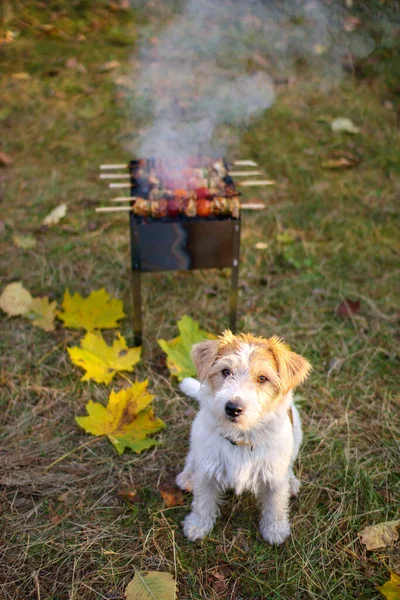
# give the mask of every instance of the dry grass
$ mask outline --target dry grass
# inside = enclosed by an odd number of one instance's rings
[[[368,554],[357,540],[357,532],[366,525],[398,516],[399,359],[398,348],[398,194],[396,100],[378,71],[368,72],[368,79],[346,79],[328,95],[301,84],[281,89],[277,103],[243,135],[242,155],[254,157],[279,184],[264,194],[269,210],[244,217],[239,321],[241,329],[266,335],[277,333],[312,361],[315,370],[300,399],[306,437],[297,469],[303,483],[302,493],[292,506],[293,536],[282,548],[272,548],[263,543],[257,531],[258,510],[253,497],[228,497],[214,531],[203,543],[191,544],[184,539],[179,525],[190,506],[165,508],[157,484],[175,475],[183,462],[195,404],[183,397],[169,377],[155,339],[175,336],[175,323],[185,312],[199,320],[203,328],[218,332],[226,326],[228,273],[159,274],[145,278],[146,355],[137,376],[150,378],[158,413],[169,425],[159,436],[163,444],[139,456],[127,453],[120,458],[106,440],[92,440],[76,427],[74,416],[83,413],[87,399],[105,401],[106,387],[81,383],[67,356],[66,346],[78,340],[80,334],[58,329],[49,335],[20,320],[1,317],[1,496],[2,515],[0,596],[7,600],[43,599],[62,600],[119,599],[135,568],[161,569],[177,575],[180,599],[228,598],[233,600],[326,598],[330,600],[380,597],[374,586],[388,579],[386,566],[400,570],[398,547]],[[97,166],[107,158],[125,158],[122,143],[129,125],[123,97],[115,95],[115,75],[129,71],[129,44],[136,34],[131,14],[113,12],[101,3],[83,8],[75,2],[71,12],[54,7],[56,32],[50,36],[38,27],[35,2],[30,10],[18,5],[7,27],[21,30],[21,38],[1,48],[1,93],[9,110],[1,113],[1,150],[13,157],[13,168],[2,169],[0,254],[1,286],[18,279],[35,294],[49,294],[60,301],[66,287],[84,294],[103,286],[130,306],[128,271],[128,232],[126,215],[108,219],[94,214],[105,188],[96,181]],[[358,168],[337,172],[323,171],[320,163],[335,150],[355,152],[363,158]],[[336,116],[348,116],[361,126],[363,133],[355,138],[331,134],[328,122]],[[68,216],[49,231],[41,227],[42,218],[62,200],[68,203]],[[335,309],[345,297],[360,301],[360,312],[347,319],[336,315]],[[12,245],[13,234],[33,233],[39,243],[27,252]],[[117,494],[122,488],[138,489],[139,503],[126,504]],[[118,72],[102,73],[96,67],[110,59],[122,62]],[[64,67],[71,55],[87,68],[84,74]],[[52,461],[77,448],[79,449],[48,470]],[[14,72],[29,72],[30,80],[11,78]],[[254,250],[258,241],[268,242],[267,250]],[[217,295],[204,295],[204,287],[217,289]],[[129,321],[124,322],[123,331],[130,340]],[[390,55],[382,67],[390,72]],[[75,41],[83,32],[87,41]]]

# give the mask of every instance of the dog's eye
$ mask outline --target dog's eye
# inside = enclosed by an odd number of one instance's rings
[[[260,383],[264,383],[268,381],[268,378],[266,376],[262,375],[261,374],[258,378],[258,382]]]
[[[226,378],[231,375],[231,371],[228,369],[223,369],[221,372],[224,377],[225,378]]]

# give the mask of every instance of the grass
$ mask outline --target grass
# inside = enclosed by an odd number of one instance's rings
[[[156,339],[176,336],[175,323],[185,312],[200,321],[202,327],[216,333],[226,327],[229,278],[226,272],[165,273],[145,277],[145,359],[138,369],[138,378],[149,377],[158,415],[169,425],[159,436],[163,444],[139,456],[127,453],[120,458],[106,440],[94,441],[77,428],[74,420],[89,399],[106,401],[106,387],[81,383],[67,356],[66,346],[78,341],[80,334],[60,328],[48,335],[19,319],[1,318],[1,484],[2,526],[0,594],[2,598],[67,600],[120,599],[136,568],[166,570],[178,576],[179,598],[282,599],[379,599],[376,587],[388,579],[388,567],[400,572],[398,547],[367,553],[356,536],[364,526],[395,518],[399,511],[398,449],[399,422],[398,283],[399,265],[397,92],[394,83],[396,51],[376,46],[381,63],[365,60],[328,95],[308,83],[306,64],[295,83],[279,88],[276,104],[243,133],[239,155],[255,158],[278,186],[261,193],[269,208],[264,212],[243,215],[241,282],[239,322],[241,330],[267,335],[277,333],[314,363],[313,375],[300,392],[305,438],[297,468],[304,487],[292,506],[293,537],[281,548],[268,547],[257,533],[258,509],[252,496],[228,497],[213,533],[199,545],[186,542],[179,524],[190,508],[190,496],[183,507],[166,508],[157,489],[160,482],[173,478],[183,463],[195,404],[182,396],[169,377]],[[126,102],[133,91],[115,84],[115,78],[130,74],[131,49],[141,23],[130,11],[114,11],[105,3],[74,2],[68,9],[61,2],[24,4],[9,2],[4,29],[20,32],[14,41],[0,47],[2,151],[13,159],[12,167],[2,169],[0,254],[1,286],[20,279],[33,295],[47,294],[60,302],[65,288],[85,294],[103,286],[130,307],[127,215],[110,218],[96,215],[94,208],[108,198],[96,176],[100,162],[127,159],[124,144],[135,130]],[[320,166],[336,152],[350,152],[361,159],[354,169],[331,171]],[[337,116],[348,116],[361,128],[361,135],[332,134],[328,123]],[[60,202],[68,203],[68,216],[58,225],[45,230],[41,220]],[[37,246],[29,251],[14,247],[12,235],[31,233],[37,238]],[[336,309],[345,298],[360,302],[359,312],[346,318],[338,316]],[[138,490],[139,503],[127,504],[117,494],[128,487]],[[121,63],[113,71],[101,71],[99,67],[112,59]],[[78,450],[47,471],[54,460],[79,446]],[[86,71],[65,66],[72,56]],[[124,321],[123,333],[132,340],[128,319]],[[261,240],[269,245],[264,251],[253,248]],[[216,288],[217,296],[204,294],[204,288]],[[16,73],[29,73],[28,79],[12,77]]]

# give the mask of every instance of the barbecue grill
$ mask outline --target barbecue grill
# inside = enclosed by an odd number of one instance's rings
[[[229,172],[228,164],[223,160],[192,159],[183,166],[174,166],[170,162],[151,159],[145,160],[131,160],[128,164],[113,164],[101,165],[100,179],[120,179],[109,184],[111,189],[129,189],[129,195],[112,199],[123,205],[96,208],[98,212],[128,211],[130,220],[131,279],[133,306],[132,322],[135,345],[142,345],[143,328],[141,282],[143,273],[164,271],[231,268],[231,284],[229,302],[229,328],[236,332],[241,219],[238,189],[232,176],[249,176],[260,175],[259,171],[246,171]],[[238,185],[268,185],[274,182],[250,179]],[[253,161],[236,161],[237,166],[251,167],[258,166]],[[259,209],[265,205],[241,205]]]

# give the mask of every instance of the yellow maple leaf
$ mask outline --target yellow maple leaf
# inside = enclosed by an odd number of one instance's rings
[[[81,341],[81,348],[77,347],[68,348],[68,352],[73,363],[86,371],[85,375],[80,379],[83,381],[92,379],[98,383],[103,383],[108,384],[113,378],[116,373],[122,371],[133,371],[133,367],[140,359],[141,347],[128,349],[125,339],[121,334],[117,333],[117,339],[115,339],[112,346],[108,346],[106,342],[100,333],[95,334],[89,331]]]
[[[24,288],[21,282],[14,282],[5,287],[0,297],[0,308],[10,316],[14,316],[25,315],[29,310],[32,301],[32,297],[28,290]]]
[[[385,584],[381,586],[377,586],[377,588],[387,600],[400,600],[400,576],[390,570],[390,580],[385,583]]]
[[[167,365],[171,374],[177,377],[180,381],[187,377],[192,377],[196,376],[196,370],[191,359],[191,349],[194,344],[205,339],[215,339],[215,336],[200,329],[199,324],[187,315],[186,315],[177,323],[180,334],[179,336],[169,341],[161,339],[158,342],[163,351],[167,354]]]
[[[104,288],[93,292],[85,299],[77,293],[70,295],[68,288],[65,292],[62,307],[64,312],[58,312],[58,316],[64,323],[65,327],[69,327],[75,329],[83,328],[87,331],[92,331],[98,329],[108,329],[118,327],[118,321],[125,316],[122,301],[111,297]]]
[[[32,324],[46,331],[52,331],[56,328],[54,323],[56,312],[56,301],[50,302],[48,297],[37,297],[32,299],[32,301],[29,307],[28,313],[26,314],[27,318],[31,320]]]
[[[76,417],[77,423],[88,433],[98,436],[107,435],[120,455],[126,447],[130,448],[138,454],[147,448],[159,444],[156,440],[147,437],[148,435],[156,432],[165,427],[165,423],[160,418],[155,418],[153,410],[149,405],[155,397],[147,391],[148,380],[141,382],[135,382],[131,387],[117,392],[111,391],[107,407],[99,403],[90,400],[86,406],[88,416]]]

